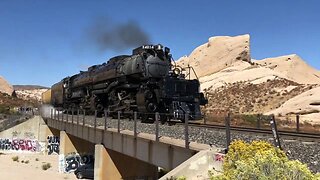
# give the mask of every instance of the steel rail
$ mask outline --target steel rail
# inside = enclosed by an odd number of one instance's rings
[[[313,133],[299,132],[291,131],[279,130],[279,135],[288,136],[298,137],[305,138],[316,139],[320,140],[320,133]],[[272,133],[271,129],[260,129],[248,127],[231,126],[229,130],[236,131],[252,133],[268,134],[272,134]],[[193,122],[189,122],[189,126],[196,127],[206,128],[215,129],[224,129],[227,127],[224,125],[204,124]],[[183,125],[183,123],[177,122],[175,123],[178,125]]]

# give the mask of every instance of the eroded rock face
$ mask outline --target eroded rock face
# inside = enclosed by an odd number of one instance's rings
[[[282,74],[285,78],[296,82],[302,84],[320,84],[320,72],[307,64],[306,62],[297,55],[295,54],[290,54],[292,55],[287,55],[278,57],[268,58],[261,60],[253,61],[263,67],[265,67],[273,70],[277,73]]]
[[[196,48],[189,56],[185,56],[181,58],[177,61],[177,64],[183,67],[185,67],[189,65],[193,67],[196,72],[198,77],[201,77],[209,75],[231,66],[236,62],[241,61],[251,62],[250,51],[250,35],[242,35],[240,36],[231,37],[229,36],[223,36],[211,37],[208,42]]]
[[[250,53],[250,35],[243,35],[233,37],[225,36],[221,36],[209,38],[209,42],[198,47],[188,56],[184,56],[177,61],[178,65],[184,67],[189,65],[193,67],[197,74],[202,88],[209,100],[209,104],[203,110],[209,113],[224,113],[228,111],[235,113],[247,113],[251,114],[262,113],[266,114],[271,113],[278,115],[296,114],[297,113],[301,114],[301,120],[320,123],[319,119],[320,105],[319,95],[320,79],[320,72],[307,64],[302,58],[295,54],[287,55],[259,60],[251,60]],[[195,79],[195,76],[190,77]]]
[[[0,76],[0,92],[6,93],[7,94],[12,95],[13,89],[13,88],[4,78]]]
[[[283,115],[292,114],[300,114],[302,120],[308,120],[309,122],[320,123],[320,87],[316,87],[298,95],[290,99],[284,103],[278,108],[267,113],[265,114],[279,114]]]

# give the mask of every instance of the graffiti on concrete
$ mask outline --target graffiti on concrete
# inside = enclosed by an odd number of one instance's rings
[[[64,154],[59,154],[59,160],[58,164],[59,168],[58,167],[59,173],[64,173],[65,171],[65,158]]]
[[[218,153],[214,155],[214,161],[223,162],[224,160],[224,156],[226,155]]]
[[[23,151],[40,152],[42,148],[41,147],[40,142],[39,144],[38,140],[32,139],[7,139],[9,138],[1,139],[0,137],[0,150],[4,150]]]
[[[0,139],[0,150],[11,150],[12,145],[11,140],[7,139]]]
[[[72,153],[65,156],[65,168],[64,166],[65,172],[70,172],[74,171],[80,166],[87,164],[89,164],[94,162],[94,159],[93,155],[89,155],[85,154],[86,155],[80,155],[77,153]]]
[[[48,153],[48,155],[55,154],[59,154],[60,142],[60,140],[58,136],[48,136],[47,139],[48,143],[47,147]]]

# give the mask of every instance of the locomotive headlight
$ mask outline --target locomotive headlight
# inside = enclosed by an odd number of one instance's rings
[[[174,74],[175,74],[179,75],[181,72],[182,71],[178,68],[176,68],[173,70]]]
[[[199,98],[194,98],[194,102],[199,102]]]
[[[156,48],[154,49],[158,50],[162,50],[163,46],[160,44],[156,45]]]

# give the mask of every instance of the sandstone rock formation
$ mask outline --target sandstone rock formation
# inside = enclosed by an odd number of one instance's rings
[[[0,76],[0,92],[5,93],[9,95],[12,95],[13,89],[13,88],[4,78]]]
[[[309,65],[296,54],[258,60],[251,60],[250,53],[250,48],[249,35],[243,35],[234,37],[222,36],[209,38],[209,42],[198,47],[189,55],[181,58],[176,62],[180,66],[185,67],[189,65],[193,66],[199,78],[201,84],[201,88],[205,93],[209,99],[209,103],[204,110],[208,113],[224,113],[228,111],[235,113],[250,113],[248,114],[262,113],[266,114],[271,113],[283,115],[294,113],[302,113],[305,120],[312,121],[318,119],[320,124],[319,109],[319,101],[316,96],[320,95],[316,92],[320,90],[320,72]]]
[[[286,115],[289,114],[298,114],[302,115],[300,116],[302,120],[307,120],[312,122],[316,120],[320,121],[320,87],[319,87],[312,89],[305,92],[290,99],[283,104],[278,108],[267,113],[266,114]]]
[[[262,66],[273,70],[277,73],[283,74],[285,78],[296,82],[302,84],[320,84],[320,72],[309,65],[297,55],[295,54],[291,54],[293,55],[289,55],[272,58],[267,58],[262,60],[254,61],[256,63]]]
[[[242,36],[231,37],[227,36],[223,36],[211,37],[208,42],[198,47],[187,57],[187,56],[180,58],[177,62],[178,65],[185,67],[189,65],[193,67],[199,77],[201,77],[215,73],[219,71],[228,67],[232,66],[232,64],[239,61],[243,61],[250,62],[251,58],[250,57],[250,49],[249,51],[250,43],[249,41],[250,37],[249,35],[240,35]]]

